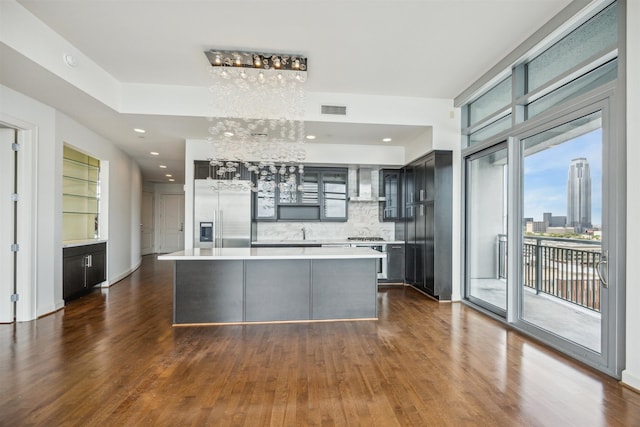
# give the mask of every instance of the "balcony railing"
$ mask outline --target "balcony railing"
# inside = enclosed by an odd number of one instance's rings
[[[596,270],[601,256],[601,243],[597,241],[545,237],[525,236],[523,248],[523,274],[524,286],[533,289],[537,293],[544,293],[598,312],[600,311],[600,281]],[[507,253],[506,248],[506,236],[500,235],[498,239],[498,274],[500,278],[506,278]]]

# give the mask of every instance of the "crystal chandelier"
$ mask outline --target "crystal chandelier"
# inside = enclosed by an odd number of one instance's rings
[[[302,163],[306,156],[303,142],[305,137],[304,120],[304,87],[307,71],[307,59],[301,56],[284,54],[270,54],[235,51],[210,50],[204,52],[211,64],[210,73],[212,83],[209,89],[212,96],[212,113],[209,118],[208,139],[214,148],[210,163],[214,172],[212,179],[230,181],[229,186],[238,186],[241,180],[255,191],[272,189],[274,184],[271,178],[278,173],[280,185],[287,186],[296,185],[296,174],[303,173]],[[247,174],[255,176],[256,186]]]

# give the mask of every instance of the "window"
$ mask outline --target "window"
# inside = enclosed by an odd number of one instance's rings
[[[618,70],[617,65],[618,61],[615,59],[591,72],[586,74],[579,78],[536,100],[530,103],[527,107],[527,119],[532,118],[554,106],[565,102],[616,79]]]
[[[614,3],[575,30],[528,63],[527,68],[527,79],[528,93],[536,89],[575,66],[608,48],[617,45],[617,4]]]
[[[323,217],[326,219],[339,218],[346,218],[347,202],[347,177],[345,173],[335,172],[336,173],[326,172],[323,175]]]
[[[310,167],[305,169],[304,174],[294,176],[295,181],[286,179],[276,173],[263,175],[257,182],[257,188],[254,218],[258,220],[303,221],[347,221],[347,169],[337,168],[316,168]]]
[[[468,125],[474,125],[500,110],[509,106],[512,96],[512,87],[511,76],[496,85],[470,104],[469,107],[469,121]]]
[[[469,145],[471,146],[477,144],[510,128],[512,123],[511,114],[505,116],[469,135]]]

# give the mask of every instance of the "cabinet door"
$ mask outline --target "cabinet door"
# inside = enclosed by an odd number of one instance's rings
[[[402,281],[404,278],[404,270],[405,264],[404,249],[404,245],[400,244],[393,244],[391,245],[387,245],[387,280],[392,281]]]
[[[421,161],[415,166],[414,171],[415,169],[414,181],[415,189],[414,202],[422,202],[426,200],[426,189],[425,185],[426,169],[425,161]]]
[[[407,167],[404,171],[404,195],[405,205],[407,207],[415,202],[415,171],[413,167]],[[407,210],[405,214],[410,214]]]
[[[205,179],[210,177],[210,162],[208,161],[195,161],[194,164],[194,179]]]
[[[382,205],[381,217],[382,221],[397,221],[400,217],[401,205],[400,188],[400,172],[396,170],[383,170],[381,173],[381,194],[385,199]]]
[[[414,261],[415,265],[415,284],[419,287],[425,289],[425,255],[426,227],[426,211],[424,203],[416,206],[415,233],[415,249],[414,253],[415,259]]]
[[[416,273],[415,269],[416,265],[416,207],[414,203],[414,182],[415,172],[413,167],[406,167],[404,173],[405,191],[405,233],[406,241],[405,264],[405,280],[407,283],[416,284]]]
[[[430,294],[435,296],[435,266],[434,262],[435,254],[435,244],[434,240],[435,234],[434,204],[431,202],[425,204],[424,208],[425,214],[424,220],[425,226],[424,253],[424,267],[423,271],[424,277],[424,289]]]
[[[424,186],[425,190],[424,201],[431,201],[435,199],[435,155],[426,160],[425,164],[424,173]]]
[[[89,260],[86,266],[86,287],[90,288],[102,282],[106,279],[106,251],[97,251],[88,254]]]
[[[63,257],[63,298],[66,299],[84,290],[85,276],[84,261],[86,256],[82,255],[71,256]]]

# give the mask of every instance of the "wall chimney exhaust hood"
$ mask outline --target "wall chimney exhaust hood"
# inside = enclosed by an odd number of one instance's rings
[[[378,180],[373,178],[374,170],[371,168],[360,168],[355,171],[350,170],[350,172],[355,172],[356,176],[356,183],[357,195],[349,198],[350,201],[358,201],[367,202],[371,201],[376,202],[385,200],[385,197],[378,197],[378,193],[377,188],[374,188]]]

